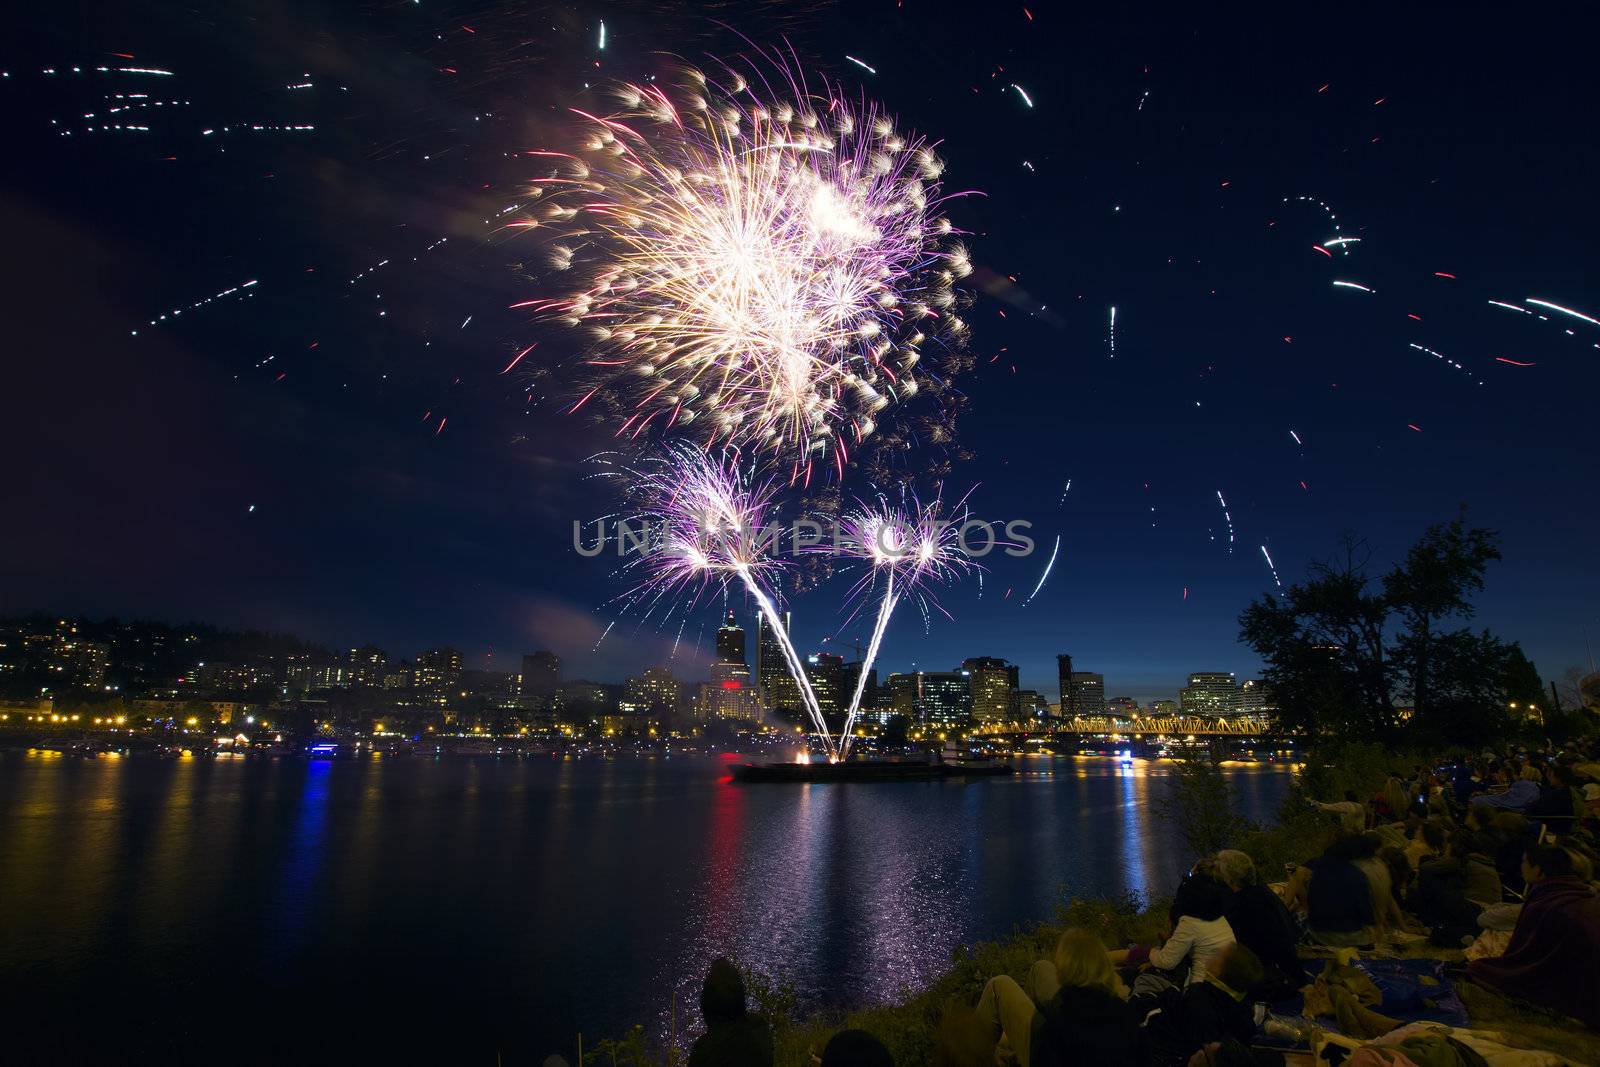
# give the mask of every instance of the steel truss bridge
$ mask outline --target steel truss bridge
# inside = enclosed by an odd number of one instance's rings
[[[1137,717],[1105,716],[1079,716],[1074,718],[1049,720],[1041,723],[1025,722],[1003,722],[980,724],[972,733],[978,737],[1047,736],[1157,738],[1180,739],[1190,737],[1258,737],[1271,735],[1270,723],[1263,718],[1252,716],[1217,717],[1183,716]]]

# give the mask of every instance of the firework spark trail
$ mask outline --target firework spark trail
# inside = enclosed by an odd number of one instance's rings
[[[1600,326],[1600,320],[1570,308],[1544,300],[1530,297],[1525,299],[1526,303],[1546,308],[1578,319],[1595,326]]]
[[[1346,255],[1350,254],[1346,243],[1351,240],[1343,237],[1342,229],[1338,221],[1338,217],[1329,204],[1313,196],[1302,195],[1291,198],[1285,196],[1282,202],[1287,203],[1293,201],[1312,204],[1321,210],[1332,224],[1336,234],[1335,238],[1322,244],[1335,244]],[[1324,247],[1320,249],[1326,254],[1331,255]]]
[[[1413,342],[1408,345],[1411,349],[1428,354],[1472,378],[1474,374],[1461,364],[1435,350]],[[1475,379],[1477,385],[1486,384],[1480,379]]]
[[[895,591],[894,574],[892,568],[887,576],[885,593],[880,605],[874,627],[848,708],[841,734],[841,750],[844,755],[848,753],[852,730],[869,675],[871,664],[875,661],[890,618],[899,600],[899,594]]]
[[[1061,540],[1061,535],[1057,534],[1050,558],[1036,585],[1023,602],[1024,607],[1028,606],[1045,584],[1052,570],[1059,551]]]
[[[1297,445],[1303,447],[1303,442],[1297,432],[1292,429],[1288,431],[1291,437],[1293,438]]]
[[[1230,555],[1233,554],[1235,541],[1235,531],[1229,508],[1220,489],[1215,492],[1220,504],[1228,530],[1229,547],[1228,551]]]
[[[616,619],[612,619],[607,625],[597,641],[591,652],[597,652],[601,644],[609,634],[616,623]]]
[[[904,132],[875,104],[810,93],[780,65],[791,93],[757,93],[773,79],[762,69],[749,81],[730,66],[715,75],[688,70],[680,93],[651,84],[618,87],[622,107],[609,117],[577,112],[589,125],[575,153],[539,153],[551,170],[533,179],[532,206],[518,225],[548,235],[547,264],[583,277],[575,293],[519,302],[537,317],[586,329],[593,344],[583,369],[616,404],[590,410],[630,410],[617,435],[688,430],[708,447],[719,442],[790,462],[794,481],[809,480],[818,461],[841,472],[853,449],[875,433],[882,409],[907,403],[928,385],[928,405],[939,405],[950,378],[971,365],[961,351],[968,328],[956,313],[955,283],[973,268],[942,210],[941,164],[928,141]],[[941,410],[945,423],[928,436],[948,441],[955,412]],[[921,366],[925,344],[937,357]]]
[[[1116,354],[1116,316],[1117,310],[1115,306],[1111,306],[1109,313],[1109,321],[1108,338],[1109,356],[1114,359]]]
[[[1260,550],[1268,566],[1274,581],[1277,588],[1282,589],[1282,583],[1280,579],[1274,563],[1265,545],[1261,545]]]
[[[1333,280],[1332,286],[1355,289],[1367,293],[1374,293],[1374,290],[1364,285],[1350,281],[1338,280]]]
[[[175,308],[167,313],[160,314],[147,322],[147,326],[155,326],[171,318],[178,318],[186,311],[193,311],[213,302],[253,288],[258,284],[258,279],[252,279],[235,286],[230,287],[208,297],[197,301],[191,304],[186,308]],[[139,331],[135,329],[130,331],[130,336],[138,336]]]

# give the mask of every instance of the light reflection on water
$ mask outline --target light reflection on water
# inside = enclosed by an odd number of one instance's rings
[[[1083,759],[1026,759],[1013,779],[843,785],[736,785],[725,762],[699,758],[594,760],[378,760],[369,762],[69,760],[0,755],[0,894],[11,920],[0,925],[0,1000],[67,1043],[105,1041],[171,1062],[201,1061],[209,1038],[265,1056],[294,1054],[296,1037],[273,1026],[241,1034],[230,1022],[244,1006],[311,1005],[404,1024],[360,1029],[360,1059],[443,1047],[452,1061],[541,1062],[546,1052],[643,1022],[659,1032],[694,1021],[700,976],[711,958],[726,954],[790,982],[806,1006],[889,1000],[940,973],[955,947],[1045,917],[1071,893],[1168,893],[1189,859],[1150,809],[1163,786],[1163,765]],[[1285,769],[1247,766],[1229,769],[1251,818],[1269,817],[1288,783]],[[111,990],[139,990],[138,998],[104,1000],[102,1026],[89,1032],[70,1023],[79,998]],[[183,1023],[139,1005],[183,1003]]]

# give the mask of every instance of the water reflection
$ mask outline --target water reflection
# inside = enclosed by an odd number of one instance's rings
[[[1150,812],[1166,775],[1162,763],[1029,759],[1011,780],[781,787],[736,785],[718,761],[447,759],[367,762],[72,760],[0,756],[0,895],[27,922],[0,923],[0,998],[51,1033],[92,1041],[68,1016],[91,988],[139,989],[127,1006],[108,1001],[100,1032],[177,1064],[239,1037],[225,1025],[241,1004],[320,1003],[374,1018],[424,995],[430,1010],[399,1028],[362,1028],[352,1062],[446,1048],[442,1061],[540,1062],[549,1051],[655,1019],[662,1034],[693,1021],[700,980],[711,958],[728,954],[791,985],[806,1007],[889,1000],[939,974],[954,947],[1045,918],[1070,893],[1170,893],[1185,864],[1175,833]],[[1229,768],[1251,818],[1268,817],[1288,782],[1284,768]],[[182,1038],[136,1007],[152,1000],[182,1000],[195,1022]]]

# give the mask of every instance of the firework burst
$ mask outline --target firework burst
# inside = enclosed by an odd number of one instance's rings
[[[786,466],[796,482],[831,467],[841,476],[853,453],[873,436],[886,411],[923,393],[933,399],[949,393],[949,379],[966,367],[958,282],[972,270],[967,253],[943,213],[942,164],[929,142],[903,131],[874,103],[812,93],[780,67],[778,77],[756,83],[727,66],[714,76],[687,69],[676,92],[652,84],[620,86],[618,110],[604,117],[585,113],[582,142],[572,154],[534,153],[551,167],[532,182],[536,208],[514,224],[549,235],[545,265],[581,278],[569,295],[523,305],[587,332],[587,390],[573,411],[600,393],[619,420],[618,437],[683,429],[711,448],[721,442]],[[917,416],[913,429],[937,441],[948,439],[952,416]]]
[[[694,600],[711,588],[720,589],[735,581],[750,596],[782,651],[787,668],[830,759],[839,755],[798,652],[794,648],[768,584],[784,563],[770,554],[771,540],[761,535],[774,513],[774,484],[754,481],[731,456],[720,460],[693,445],[680,442],[668,445],[660,455],[630,473],[640,505],[634,516],[641,528],[650,530],[649,542],[629,566],[643,573],[643,579],[629,596],[636,601],[678,596]]]
[[[905,507],[897,507],[880,498],[876,503],[864,505],[844,518],[838,553],[861,562],[868,568],[851,593],[861,607],[881,579],[882,591],[872,633],[837,745],[842,756],[848,755],[864,689],[891,616],[902,598],[909,596],[920,602],[925,618],[931,608],[944,612],[932,594],[932,587],[957,579],[975,567],[961,543],[961,529],[968,516],[963,502],[949,518],[944,517],[941,500],[926,506],[913,502]]]

